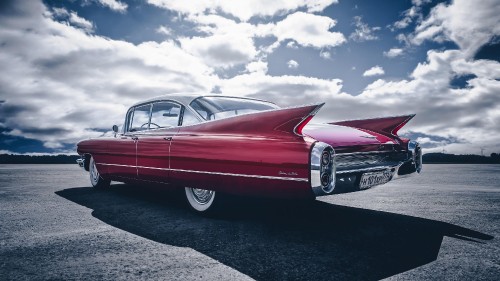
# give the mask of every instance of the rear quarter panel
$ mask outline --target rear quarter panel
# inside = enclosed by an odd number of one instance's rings
[[[211,189],[232,193],[249,195],[254,194],[281,197],[301,197],[312,196],[308,180],[309,176],[309,154],[312,143],[301,137],[288,134],[279,136],[239,134],[215,134],[191,131],[187,128],[181,128],[179,134],[174,137],[171,146],[171,176],[174,183],[187,186]],[[293,178],[288,180],[277,178]],[[203,173],[193,172],[198,171]]]

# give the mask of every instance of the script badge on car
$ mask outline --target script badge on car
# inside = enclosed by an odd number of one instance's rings
[[[391,180],[392,174],[389,170],[383,170],[385,171],[381,171],[366,173],[363,174],[360,181],[360,189],[366,189],[376,185],[378,185],[386,183]]]

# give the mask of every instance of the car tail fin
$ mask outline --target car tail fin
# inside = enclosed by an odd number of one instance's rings
[[[316,113],[325,103],[310,105],[272,110],[246,114],[223,119],[210,121],[181,128],[180,132],[190,132],[188,131],[198,132],[229,133],[243,133],[251,135],[268,135],[278,133],[287,133],[302,136],[302,129],[312,118]]]
[[[375,132],[384,135],[392,137],[397,137],[397,132],[415,116],[415,113],[410,115],[404,115],[400,116],[386,117],[370,119],[366,119],[343,121],[330,123],[330,124],[351,127]]]

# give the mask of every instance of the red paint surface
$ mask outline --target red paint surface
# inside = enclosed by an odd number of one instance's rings
[[[311,147],[316,140],[325,142],[333,146],[337,152],[354,152],[380,150],[381,144],[397,145],[394,139],[383,133],[325,124],[321,125],[310,124],[300,129],[306,137],[299,136],[293,131],[301,121],[321,105],[313,105],[294,108],[262,112],[202,123],[190,126],[130,133],[126,135],[82,141],[78,145],[78,154],[91,154],[98,164],[98,169],[103,177],[123,182],[141,181],[167,183],[183,186],[188,186],[240,194],[250,194],[285,197],[303,197],[312,196],[309,180],[309,163]],[[388,129],[396,120],[371,123],[370,128]],[[307,179],[302,181],[262,178],[271,177]],[[249,177],[234,175],[248,175]]]
[[[397,132],[408,122],[416,115],[405,115],[403,116],[388,117],[369,119],[365,119],[335,122],[330,124],[337,125],[346,126],[370,131],[384,135],[390,137],[396,137]]]

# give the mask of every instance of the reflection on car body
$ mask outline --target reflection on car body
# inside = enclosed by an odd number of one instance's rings
[[[361,190],[385,183],[396,178],[422,171],[422,151],[418,143],[398,136],[397,133],[414,115],[334,122],[326,124],[314,124],[309,122],[324,104],[318,104],[281,108],[273,103],[256,99],[211,95],[185,94],[171,94],[144,101],[131,106],[126,115],[121,131],[114,125],[115,136],[85,140],[78,143],[77,150],[81,157],[77,163],[90,172],[91,184],[96,187],[107,187],[111,181],[157,184],[184,188],[187,200],[193,209],[202,212],[213,210],[218,206],[219,193],[225,193],[293,198],[306,198]]]

